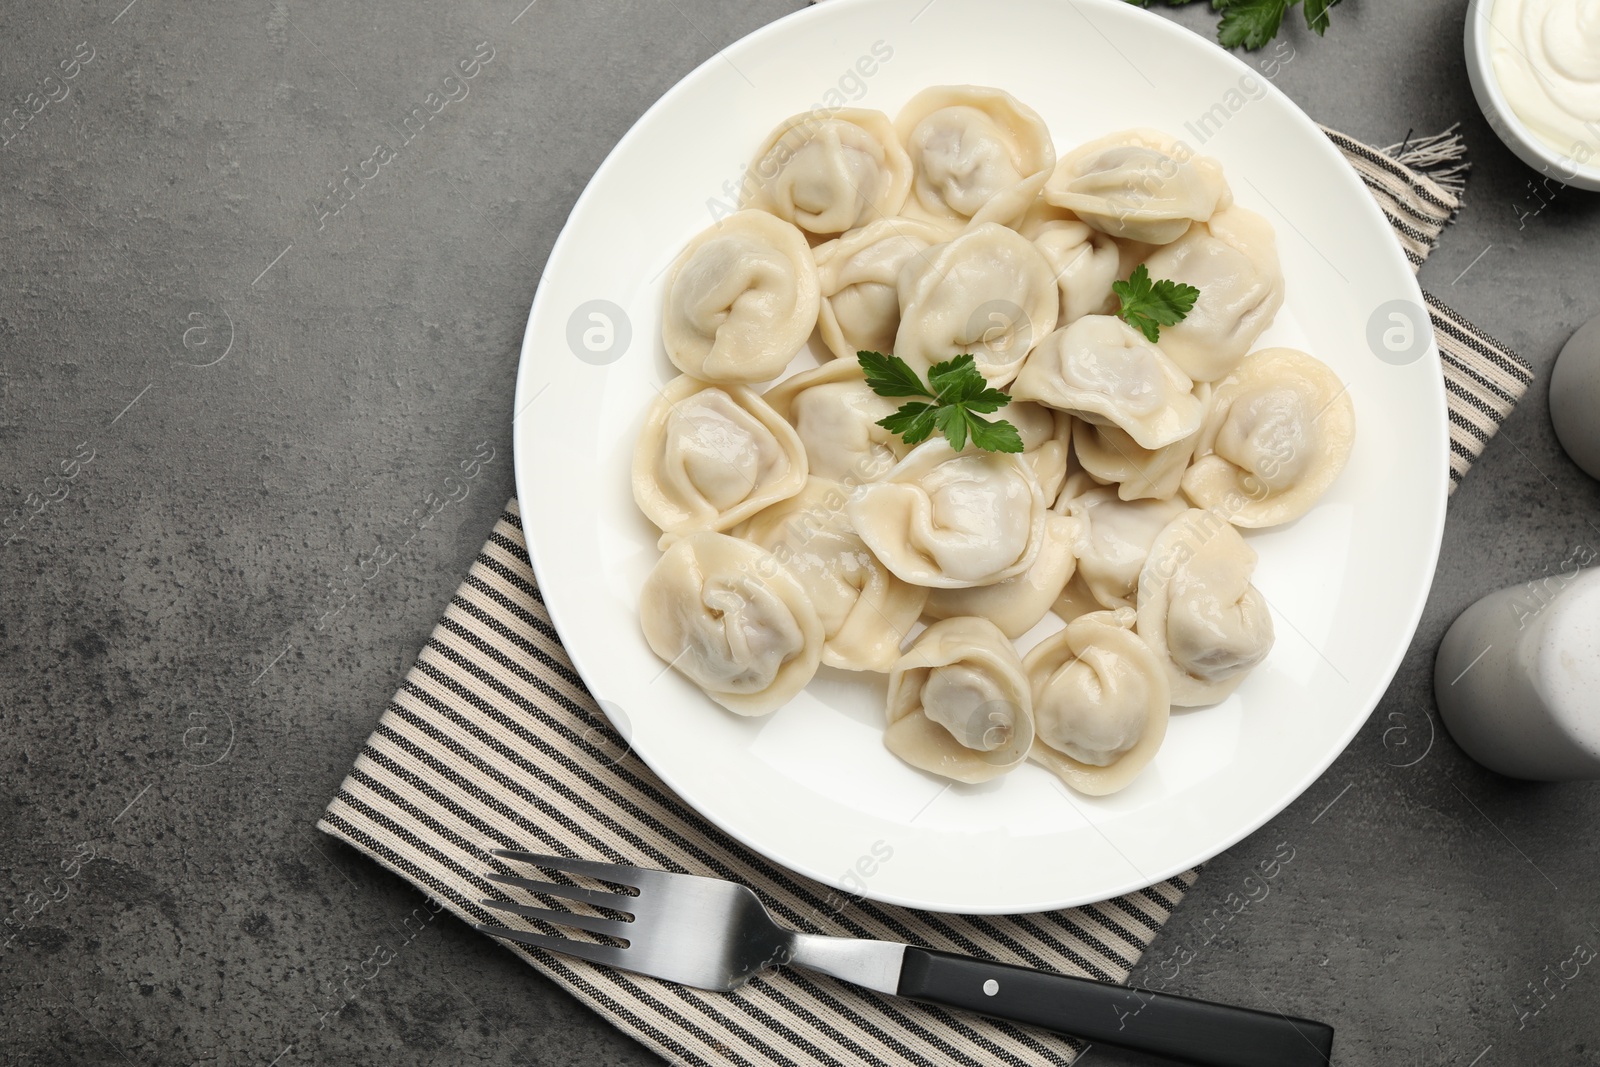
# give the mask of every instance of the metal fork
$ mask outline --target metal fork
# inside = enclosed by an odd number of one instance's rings
[[[620,945],[574,940],[533,931],[475,924],[478,930],[497,937],[698,988],[731,992],[765,969],[790,965],[810,969],[875,991],[956,1008],[1207,1067],[1322,1067],[1330,1063],[1333,1029],[1323,1023],[997,963],[896,943],[805,934],[778,926],[749,887],[724,880],[572,858],[496,849],[493,856],[624,887],[624,892],[610,892],[492,872],[484,874],[492,882],[609,911],[619,917],[587,915],[497,899],[482,899],[483,906],[546,923],[584,930],[624,943]]]

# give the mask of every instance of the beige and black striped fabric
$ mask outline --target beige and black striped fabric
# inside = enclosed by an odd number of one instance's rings
[[[627,747],[589,695],[556,636],[529,564],[516,501],[512,501],[318,826],[389,867],[467,921],[503,922],[475,902],[508,893],[481,873],[509,869],[487,853],[497,846],[563,854],[732,878],[754,888],[779,920],[800,930],[909,942],[1109,981],[1122,982],[1195,878],[1196,871],[1099,905],[1034,915],[978,918],[929,914],[851,898],[785,871],[726,837],[671,794]],[[1070,1064],[1079,1047],[1069,1039],[870,993],[795,969],[761,976],[733,994],[705,993],[512,944],[510,949],[625,1031],[676,1064],[811,1067],[836,1064],[929,1065]],[[1442,353],[1451,423],[1452,488],[1490,439],[1532,378],[1521,361],[1431,297],[1427,300]],[[1413,264],[1421,264],[1459,204],[1454,193],[1383,152],[1329,131],[1384,208]]]
[[[1449,417],[1451,490],[1452,494],[1532,382],[1532,371],[1515,355],[1439,301],[1433,294],[1424,292],[1441,355]]]
[[[401,874],[463,919],[502,924],[507,918],[476,903],[484,896],[542,902],[482,878],[484,870],[513,871],[487,851],[510,848],[585,857],[733,879],[754,888],[780,922],[804,931],[907,942],[1120,983],[1196,877],[1195,871],[1101,905],[1036,915],[990,918],[938,915],[853,899],[785,871],[739,845],[685,806],[625,747],[575,673],[548,617],[529,564],[516,501],[512,501],[318,826]],[[518,945],[507,946],[626,1031],[673,1062],[688,1065],[926,1065],[1068,1064],[1077,1046],[1069,1039],[874,994],[825,977],[790,969],[757,978],[733,994],[706,993]]]

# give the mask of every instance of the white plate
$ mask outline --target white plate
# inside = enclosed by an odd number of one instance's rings
[[[1353,172],[1313,123],[1251,67],[1179,26],[1117,0],[830,0],[755,32],[695,70],[646,113],[598,170],[552,251],[527,326],[516,393],[514,439],[518,489],[534,567],[557,628],[584,680],[631,734],[632,748],[689,804],[741,841],[787,867],[851,893],[934,911],[1013,914],[1092,902],[1154,883],[1220,853],[1301,795],[1346,745],[1383,693],[1412,637],[1434,570],[1444,520],[1447,425],[1439,365],[1416,283],[1385,220]],[[892,115],[918,89],[950,81],[994,85],[1013,93],[1045,117],[1061,150],[1123,126],[1163,127],[1223,162],[1238,200],[1274,223],[1288,286],[1287,303],[1263,343],[1299,345],[1328,362],[1350,386],[1360,429],[1347,471],[1310,515],[1290,527],[1249,537],[1261,556],[1256,582],[1273,607],[1278,639],[1271,656],[1224,705],[1176,714],[1157,760],[1124,792],[1102,800],[1073,795],[1032,764],[983,787],[948,786],[897,761],[881,744],[883,677],[825,670],[801,696],[768,719],[740,719],[717,706],[649,652],[635,614],[639,588],[657,558],[655,532],[632,504],[628,474],[637,427],[658,386],[675,376],[659,340],[663,271],[737,185],[749,156],[777,121],[841,96]],[[1379,359],[1368,344],[1369,322],[1391,300],[1419,331],[1415,359],[1399,365]],[[625,309],[606,362],[606,322],[590,317],[599,300]]]

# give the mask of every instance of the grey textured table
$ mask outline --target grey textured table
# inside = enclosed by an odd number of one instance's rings
[[[714,50],[797,6],[793,0],[614,3],[274,3],[182,9],[161,0],[70,2],[0,12],[0,87],[36,115],[0,152],[0,516],[34,493],[58,496],[0,552],[0,903],[22,930],[0,955],[0,1062],[48,1064],[645,1064],[655,1059],[500,949],[452,920],[413,920],[420,894],[311,829],[512,489],[508,399],[527,309],[546,252],[593,169],[646,106]],[[1600,490],[1557,449],[1545,409],[1548,368],[1566,334],[1599,309],[1600,196],[1564,191],[1535,215],[1529,173],[1498,144],[1471,102],[1459,41],[1466,0],[1349,1],[1326,39],[1290,32],[1297,55],[1276,81],[1320,121],[1381,144],[1462,122],[1474,164],[1465,211],[1423,273],[1424,284],[1531,361],[1540,380],[1453,500],[1439,575],[1417,639],[1383,705],[1325,777],[1271,824],[1211,864],[1141,969],[1184,992],[1326,1018],[1338,1027],[1340,1064],[1600,1064],[1600,974],[1548,982],[1581,943],[1600,947],[1600,785],[1519,785],[1479,770],[1432,726],[1431,657],[1448,622],[1482,591],[1556,571],[1577,545],[1600,545]],[[371,170],[372,146],[484,40],[494,57],[333,217],[331,184]],[[322,1027],[332,988],[382,941],[406,947],[349,1008]],[[1244,877],[1285,842],[1294,852],[1266,897],[1224,922]],[[1173,15],[1210,35],[1215,17],[1198,3]],[[465,458],[494,452],[471,481],[445,483]],[[1149,1063],[1095,1048],[1091,1065]],[[376,547],[402,551],[380,568]]]

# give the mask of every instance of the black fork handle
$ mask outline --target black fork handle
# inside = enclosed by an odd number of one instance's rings
[[[1203,1067],[1329,1067],[1334,1029],[1320,1022],[1044,972],[908,946],[903,959],[898,995],[1043,1028],[1086,1040],[1154,1054]]]

